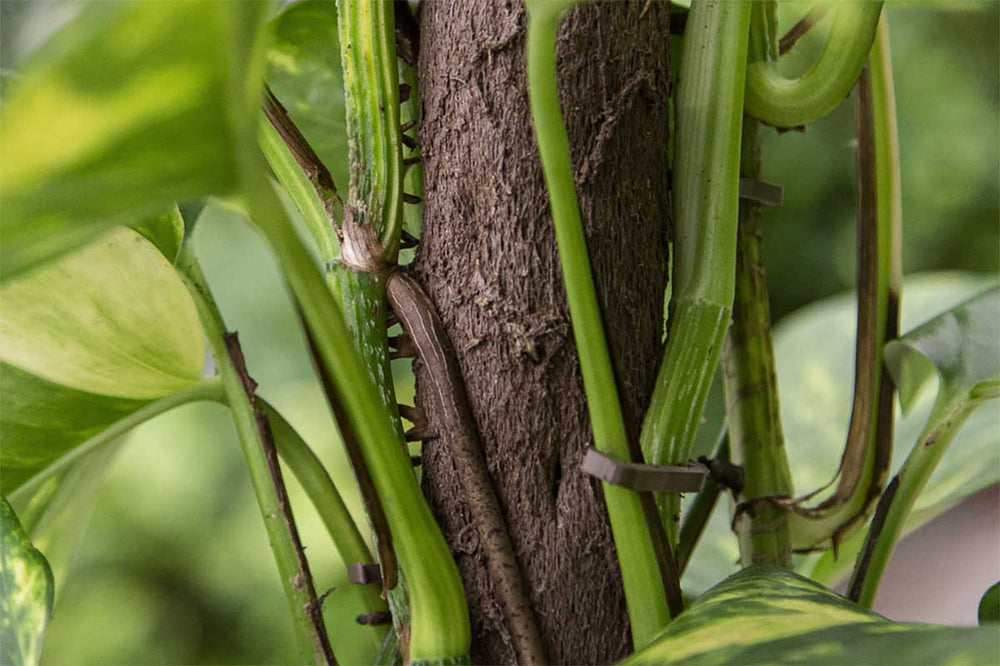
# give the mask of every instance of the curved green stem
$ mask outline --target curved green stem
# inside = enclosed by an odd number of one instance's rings
[[[318,248],[322,261],[331,261],[339,255],[339,243],[332,224],[338,219],[332,220],[327,209],[316,188],[316,183],[309,178],[272,122],[267,117],[261,117],[258,129],[258,144],[275,177],[289,196],[305,223]],[[336,197],[336,192],[331,192],[331,197]]]
[[[604,334],[573,178],[568,141],[560,107],[556,78],[556,37],[561,13],[575,2],[535,0],[527,3],[529,16],[528,39],[528,82],[534,125],[549,194],[562,268],[596,448],[621,460],[630,460],[631,456],[610,357]],[[603,489],[620,565],[635,647],[640,649],[670,620],[665,587],[651,533],[645,519],[639,496],[635,492],[605,483]]]
[[[351,180],[347,214],[354,217],[353,222],[359,225],[372,225],[382,243],[382,259],[393,264],[398,253],[402,223],[402,187],[403,183],[402,146],[400,127],[399,82],[395,48],[394,14],[392,0],[338,0],[338,16],[343,68]]]
[[[330,397],[341,403],[361,446],[364,459],[389,522],[396,553],[409,587],[411,615],[409,654],[411,661],[435,661],[465,657],[469,652],[470,630],[464,592],[456,565],[416,481],[409,457],[402,447],[387,444],[396,440],[390,415],[383,404],[373,381],[356,353],[354,340],[316,265],[273,192],[257,171],[249,169],[244,191],[255,222],[270,244],[298,302],[306,325],[315,341],[320,363],[330,378],[336,395]]]
[[[801,126],[825,116],[849,94],[866,62],[874,40],[879,17],[883,4],[882,0],[839,0],[833,11],[833,24],[820,56],[808,71],[799,78],[791,79],[785,77],[779,72],[775,61],[765,57],[750,63],[747,70],[746,95],[746,113],[770,125],[785,128]]]
[[[871,608],[883,575],[905,527],[905,523],[918,497],[943,456],[952,440],[966,420],[984,400],[962,400],[943,406],[937,405],[928,420],[928,424],[899,472],[887,487],[879,503],[848,588],[849,597],[863,606]]]
[[[370,551],[328,472],[314,452],[282,415],[265,401],[260,400],[273,430],[279,456],[292,472],[306,493],[324,524],[335,547],[345,565],[370,563],[374,561]],[[376,584],[352,585],[357,591],[367,613],[386,611],[388,606],[381,596],[380,586]],[[372,627],[380,642],[388,632],[385,624]]]
[[[91,452],[127,434],[134,428],[153,418],[182,405],[203,400],[216,401],[223,393],[223,388],[220,380],[216,377],[207,377],[187,388],[149,403],[85,441],[59,458],[12,493],[10,498],[13,502],[22,497],[27,498],[46,480],[59,474]]]
[[[647,462],[661,465],[687,462],[729,324],[734,296],[741,132],[750,16],[753,3],[706,0],[692,4],[688,19],[676,102],[677,132],[674,166],[674,233],[673,310],[665,353],[639,439]],[[679,499],[675,493],[666,496],[660,508],[672,543],[676,543]]]
[[[176,264],[191,294],[198,312],[246,460],[252,483],[291,612],[299,659],[303,662],[321,664],[335,663],[310,573],[286,497],[266,417],[254,402],[253,381],[246,372],[238,342],[227,331],[190,243],[182,248]]]
[[[894,386],[883,363],[885,344],[897,336],[902,283],[901,237],[902,233],[898,142],[887,25],[884,19],[872,50],[871,61],[859,84],[857,119],[858,125],[858,332],[854,398],[847,440],[839,468],[834,478],[836,487],[832,495],[815,507],[808,507],[803,504],[816,493],[811,493],[792,504],[793,512],[789,517],[793,551],[806,551],[834,546],[862,526],[874,506],[887,474],[892,451]]]

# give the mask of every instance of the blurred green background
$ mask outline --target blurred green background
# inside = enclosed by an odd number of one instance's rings
[[[130,435],[98,496],[90,524],[67,582],[57,592],[56,612],[48,633],[44,663],[56,665],[111,664],[278,664],[289,651],[290,635],[285,603],[229,417],[220,406],[195,404],[154,420]],[[1000,4],[953,2],[889,3],[902,153],[905,272],[948,269],[995,273],[1000,257],[998,128]],[[853,107],[849,102],[802,134],[765,132],[765,178],[785,186],[785,206],[767,214],[765,248],[775,321],[815,300],[847,290],[853,285],[855,209]],[[359,520],[361,514],[347,466],[305,351],[304,341],[273,260],[237,212],[212,205],[199,221],[195,243],[230,328],[239,330],[249,366],[264,395],[281,409],[323,458]],[[370,659],[372,647],[352,619],[359,610],[344,602],[342,565],[300,489],[290,480],[292,500],[320,592],[337,587],[326,602],[328,624],[341,664]],[[18,62],[76,9],[72,3],[0,1],[0,81],[16,78]],[[791,70],[808,62],[824,31],[816,30],[786,59]],[[809,3],[782,3],[782,26],[791,26]],[[412,377],[399,365],[400,393],[405,402],[412,391]]]

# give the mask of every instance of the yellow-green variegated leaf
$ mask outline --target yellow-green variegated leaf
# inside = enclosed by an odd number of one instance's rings
[[[0,496],[0,662],[11,665],[32,666],[38,663],[41,655],[45,629],[52,609],[54,590],[52,574],[44,556],[32,546],[31,542],[10,505]]]
[[[188,292],[169,261],[145,237],[121,226],[51,263],[6,281],[0,288],[0,468],[5,496],[58,458],[153,401],[177,393],[202,382],[205,352],[200,323]]]
[[[737,573],[713,588],[670,624],[665,631],[644,648],[625,660],[623,664],[702,665],[753,664],[758,665],[806,664],[817,666],[832,664],[907,664],[911,663],[962,664],[995,663],[1000,647],[1000,633],[989,629],[938,627],[927,625],[893,623],[854,604],[816,583],[786,570],[756,565]]]
[[[128,224],[167,207],[170,203],[212,193],[230,193],[236,189],[238,146],[245,135],[252,141],[251,113],[259,101],[260,66],[253,52],[267,7],[266,2],[219,1],[205,2],[92,2],[23,65],[5,97],[0,120],[0,208],[0,271],[7,278],[80,245],[111,225]]]

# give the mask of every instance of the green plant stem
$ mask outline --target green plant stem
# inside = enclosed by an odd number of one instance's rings
[[[353,222],[361,226],[371,225],[381,241],[383,259],[390,264],[395,262],[399,247],[402,218],[402,145],[400,129],[399,79],[395,49],[394,13],[392,0],[338,0],[338,23],[342,55],[351,180],[347,214],[354,217]]]
[[[555,45],[560,16],[571,2],[547,2],[541,1],[528,2],[528,83],[535,130],[549,194],[560,257],[596,448],[621,460],[630,460],[631,456],[589,261],[585,237],[575,192],[568,141],[558,98]],[[665,586],[652,535],[645,519],[639,496],[632,491],[604,483],[603,489],[620,565],[635,647],[643,647],[670,619]]]
[[[333,225],[341,220],[338,215],[331,216],[331,208],[336,203],[333,211],[340,213],[336,190],[327,190],[325,198],[319,193],[322,188],[317,177],[308,175],[301,159],[296,159],[289,145],[269,116],[263,116],[260,121],[258,131],[258,144],[273,173],[297,209],[316,243],[322,260],[331,261],[339,255],[339,243]],[[320,164],[316,156],[314,164]]]
[[[857,118],[858,130],[858,334],[854,397],[846,445],[837,474],[835,493],[815,507],[805,507],[804,502],[817,493],[811,493],[792,504],[794,511],[789,517],[793,551],[806,551],[833,547],[861,527],[874,506],[887,475],[892,449],[895,389],[883,362],[885,344],[897,336],[902,283],[901,239],[901,203],[898,144],[887,25],[883,19],[872,50],[871,62],[859,82]]]
[[[766,123],[783,129],[801,126],[825,116],[845,98],[854,85],[867,60],[874,38],[883,3],[879,0],[854,1],[840,0],[833,10],[833,23],[823,49],[818,59],[806,73],[795,79],[786,78],[779,72],[775,61],[769,57],[752,60],[747,69],[746,94],[746,113]]]
[[[132,429],[172,409],[192,402],[217,400],[223,390],[220,380],[215,377],[208,377],[182,390],[149,403],[85,441],[59,458],[12,493],[9,499],[13,502],[28,497],[48,479],[61,473],[90,453],[129,433]]]
[[[743,467],[743,488],[737,502],[748,510],[738,511],[733,524],[739,539],[742,565],[765,564],[791,568],[791,548],[786,509],[769,502],[754,502],[763,498],[792,496],[792,485],[781,425],[770,323],[768,293],[762,258],[762,229],[760,205],[744,199],[740,204],[740,218],[737,245],[736,292],[733,311],[733,322],[728,333],[722,357],[728,417],[728,432],[732,462]],[[760,177],[761,161],[759,142],[759,123],[752,119],[744,119],[740,176],[756,179]]]
[[[879,502],[863,547],[856,564],[848,589],[848,597],[863,606],[872,608],[880,582],[905,527],[905,523],[918,497],[939,463],[952,440],[966,420],[987,398],[977,400],[964,400],[935,406],[928,423],[901,469],[887,487]]]
[[[279,456],[292,472],[316,509],[345,565],[370,563],[374,561],[370,551],[327,471],[313,451],[278,411],[265,401],[261,400],[274,434]],[[371,613],[388,610],[387,603],[382,599],[380,586],[376,584],[351,585],[356,590],[367,612]],[[371,627],[381,642],[388,630],[385,625]]]
[[[677,132],[674,165],[674,267],[672,279],[672,312],[666,348],[639,440],[647,462],[654,464],[684,464],[688,459],[729,323],[733,301],[738,217],[739,165],[746,60],[751,3],[707,0],[693,4],[688,17],[676,104]],[[670,493],[661,499],[661,513],[672,543],[676,543],[680,497]]]
[[[330,379],[331,401],[339,403],[361,446],[365,465],[369,471],[389,523],[400,566],[407,577],[411,614],[409,657],[412,662],[431,662],[466,657],[469,651],[470,631],[464,593],[456,565],[416,481],[409,456],[401,447],[385,444],[396,440],[390,414],[386,411],[375,385],[357,354],[353,337],[315,264],[274,194],[257,171],[249,170],[244,190],[255,222],[270,244],[300,306],[304,321],[315,343],[319,362]]]
[[[327,664],[335,663],[310,572],[287,499],[270,430],[262,409],[255,402],[253,381],[247,373],[235,339],[227,331],[190,243],[181,250],[177,263],[180,272],[194,300],[222,385],[247,463],[252,483],[291,612],[299,659],[305,663]]]

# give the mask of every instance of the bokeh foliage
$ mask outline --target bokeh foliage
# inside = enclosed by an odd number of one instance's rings
[[[274,663],[290,651],[286,608],[230,421],[222,407],[193,404],[142,427],[130,438],[99,497],[92,523],[67,586],[57,592],[56,615],[50,627],[44,659],[46,663]],[[902,152],[906,270],[956,269],[994,273],[998,267],[998,92],[998,4],[961,2],[890,6]],[[804,133],[765,134],[765,178],[785,185],[785,206],[768,214],[765,245],[775,318],[852,286],[854,268],[854,183],[853,108],[849,103]],[[273,260],[257,238],[234,211],[215,205],[204,212],[213,221],[199,230],[203,260],[229,323],[240,332],[248,363],[264,394],[289,417],[326,462],[358,519],[361,515],[348,470],[315,380],[295,317]],[[5,0],[0,5],[0,82],[17,76],[19,60],[53,27],[53,22],[74,12],[72,3],[35,3]],[[303,495],[292,481],[292,497],[320,590],[343,585],[342,565]],[[326,602],[330,629],[344,662],[365,659],[364,647],[352,648],[353,615],[361,611],[342,604],[336,590]],[[790,59],[806,61],[823,32],[808,36]],[[781,24],[790,25],[805,3],[786,3]],[[399,391],[402,400],[413,390],[404,370]],[[330,165],[336,177],[345,165]]]

